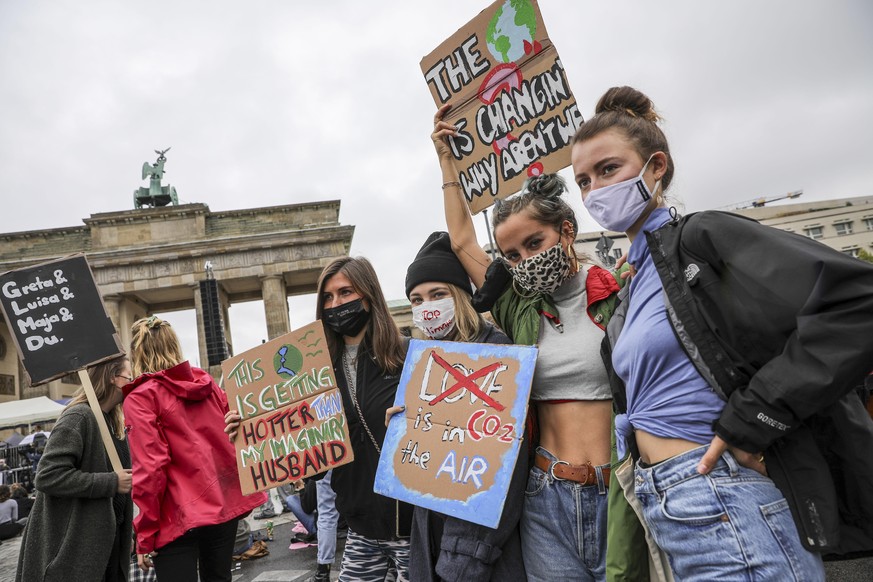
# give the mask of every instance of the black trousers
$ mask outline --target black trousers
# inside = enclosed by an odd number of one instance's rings
[[[232,558],[238,520],[234,519],[221,524],[194,528],[181,537],[166,545],[155,550],[156,554],[153,560],[158,579],[162,582],[190,582],[198,579],[202,582],[231,582]]]

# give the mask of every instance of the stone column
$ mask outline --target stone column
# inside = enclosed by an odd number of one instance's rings
[[[268,339],[271,340],[290,331],[290,324],[285,283],[283,275],[269,275],[261,278],[262,294],[264,304],[266,319]]]
[[[208,356],[205,333],[203,307],[199,283],[194,283],[190,285],[193,292],[196,317],[199,357],[199,363],[201,368],[209,372],[217,381],[221,376],[220,366],[214,367],[218,369],[217,375],[208,365]]]

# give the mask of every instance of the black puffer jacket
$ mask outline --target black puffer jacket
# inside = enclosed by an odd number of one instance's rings
[[[349,435],[354,455],[354,462],[333,468],[331,486],[337,494],[336,501],[337,510],[346,520],[350,529],[356,533],[371,539],[388,540],[409,537],[411,528],[412,506],[373,492],[376,471],[380,456],[363,425],[355,405],[350,396],[341,356],[332,362],[343,399],[343,404],[349,425]],[[366,423],[381,449],[386,432],[385,411],[393,405],[401,371],[391,375],[382,370],[370,354],[364,351],[358,354],[355,386],[358,401]]]
[[[667,308],[678,338],[702,375],[727,402],[714,431],[728,443],[749,452],[764,451],[768,473],[787,498],[804,544],[813,551],[848,555],[873,551],[873,424],[853,389],[873,367],[873,265],[853,258],[807,238],[765,226],[740,216],[719,212],[703,212],[675,220],[645,235],[666,294]],[[623,321],[621,307],[607,329],[613,346]],[[624,402],[623,388],[618,388],[615,403]]]

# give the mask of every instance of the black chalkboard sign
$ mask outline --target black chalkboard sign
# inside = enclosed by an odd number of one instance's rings
[[[89,266],[83,254],[0,274],[0,305],[32,386],[41,384],[121,354],[123,350],[117,333],[107,314]]]

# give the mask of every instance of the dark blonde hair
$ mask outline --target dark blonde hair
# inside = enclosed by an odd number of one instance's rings
[[[638,154],[644,161],[649,159],[651,155],[659,151],[665,153],[667,160],[667,167],[661,182],[663,191],[668,188],[674,174],[674,164],[666,137],[656,123],[662,119],[655,110],[653,102],[644,94],[632,87],[611,87],[599,100],[595,109],[595,115],[580,126],[573,139],[573,144],[585,141],[609,129],[615,129],[622,133],[634,147]]]
[[[405,357],[402,336],[390,313],[373,266],[365,257],[344,257],[335,260],[325,267],[318,280],[317,293],[316,319],[322,319],[324,310],[323,293],[328,280],[338,273],[343,274],[350,282],[356,293],[368,303],[370,315],[361,346],[373,356],[381,370],[395,374],[402,368]],[[325,333],[332,358],[338,358],[344,348],[342,336],[325,326]]]
[[[455,313],[455,328],[450,336],[446,339],[450,341],[469,342],[475,341],[480,335],[483,329],[486,324],[484,319],[473,307],[470,294],[451,283],[442,283],[447,286],[454,301]]]
[[[134,378],[146,373],[153,373],[173,367],[184,361],[178,338],[169,323],[155,316],[152,316],[135,321],[131,328],[132,341],[130,355]]]
[[[93,387],[96,398],[101,405],[109,399],[115,389],[114,380],[121,372],[125,363],[130,360],[126,354],[118,357],[95,365],[88,368],[88,374]],[[109,427],[116,437],[123,440],[125,436],[124,427],[123,408],[119,402],[108,414],[110,422]],[[67,407],[88,402],[84,389],[79,389]]]

